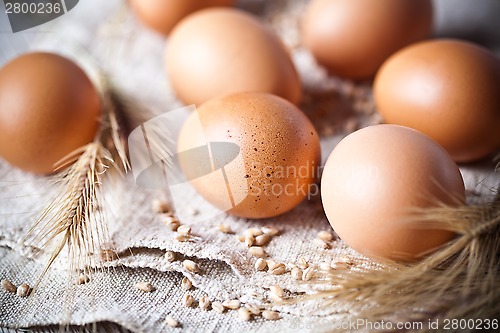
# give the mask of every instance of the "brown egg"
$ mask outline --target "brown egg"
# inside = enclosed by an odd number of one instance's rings
[[[287,51],[278,37],[256,18],[239,10],[224,8],[200,10],[181,21],[172,32],[167,44],[166,55],[166,67],[172,85],[180,99],[186,104],[200,104],[211,99],[239,92],[265,92],[278,95],[296,104],[301,100],[301,85],[298,75]]]
[[[455,40],[432,40],[409,46],[390,57],[377,74],[374,86],[375,101],[379,111],[388,123],[398,124],[414,128],[428,135],[439,143],[448,151],[455,161],[462,162],[472,161],[484,157],[500,148],[500,60],[487,50],[471,43]]]
[[[445,150],[426,135],[410,128],[394,125],[378,125],[364,128],[349,135],[339,143],[328,158],[322,175],[321,188],[322,201],[327,217],[333,228],[345,243],[364,255],[375,258],[386,258],[402,261],[412,261],[420,257],[425,253],[451,240],[455,235],[451,232],[427,227],[412,216],[412,209],[436,206],[439,202],[451,205],[456,205],[464,202],[465,196],[464,184],[458,168]]]
[[[432,5],[430,0],[313,0],[307,9],[302,24],[302,35],[304,45],[309,48],[319,64],[325,66],[332,74],[354,79],[363,79],[372,77],[380,66],[392,53],[405,46],[425,38],[432,32]]]
[[[320,156],[319,138],[312,124],[302,111],[288,101],[274,95],[259,93],[241,93],[207,102],[191,115],[181,129],[178,144],[179,158],[182,169],[197,191],[208,201],[218,208],[236,216],[251,218],[266,218],[279,215],[290,210],[299,204],[306,196],[319,192],[316,182]],[[193,158],[194,148],[206,147],[210,143],[210,154],[206,154],[206,158]]]
[[[84,72],[70,60],[55,54],[38,52],[25,54],[16,58],[0,69],[0,156],[16,167],[32,172],[46,174],[54,171],[54,164],[77,148],[92,141],[98,128],[98,121],[101,111],[99,95]]]
[[[235,0],[129,0],[132,8],[142,22],[149,27],[164,35],[168,35],[173,27],[184,17],[198,10],[215,6],[229,6],[233,4]]]

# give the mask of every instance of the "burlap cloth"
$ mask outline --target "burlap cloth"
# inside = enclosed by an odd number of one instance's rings
[[[108,220],[110,240],[119,253],[119,259],[108,263],[108,268],[95,274],[91,282],[77,287],[69,296],[67,292],[67,259],[64,253],[54,264],[36,293],[26,300],[0,290],[0,326],[26,327],[56,324],[62,320],[76,325],[104,321],[115,322],[133,331],[154,332],[173,330],[165,324],[165,316],[169,314],[180,321],[185,331],[315,331],[328,327],[329,321],[348,320],[348,310],[332,307],[324,308],[318,303],[306,302],[293,305],[274,305],[284,318],[278,321],[265,321],[259,318],[247,323],[238,319],[235,311],[223,314],[183,306],[181,300],[185,292],[179,283],[183,276],[188,276],[196,287],[189,291],[196,298],[206,294],[211,300],[239,299],[244,302],[259,304],[268,299],[269,287],[274,284],[280,284],[291,298],[312,290],[311,284],[298,282],[288,273],[277,276],[254,270],[255,260],[233,234],[223,234],[215,227],[222,223],[229,225],[237,235],[252,227],[273,226],[281,230],[265,249],[275,262],[293,263],[302,258],[313,264],[346,258],[358,259],[361,265],[371,264],[339,241],[333,241],[331,249],[321,249],[312,242],[319,230],[332,230],[325,217],[318,197],[313,197],[285,215],[268,220],[245,220],[222,214],[210,219],[195,222],[187,216],[181,222],[191,226],[195,236],[192,242],[180,242],[151,209],[153,200],[164,197],[163,191],[146,190],[136,185],[130,174],[124,179],[104,185],[106,203],[104,209]],[[50,50],[67,55],[90,71],[95,64],[105,71],[121,94],[131,96],[161,113],[181,107],[170,87],[163,70],[164,39],[141,26],[122,1],[85,0],[69,13],[53,22],[23,33],[12,35],[5,17],[0,16],[1,64],[27,49]],[[378,122],[378,117],[370,112],[371,97],[368,83],[358,85],[328,77],[314,62],[308,52],[299,46],[297,18],[303,10],[304,1],[249,1],[239,4],[269,22],[291,48],[294,60],[303,80],[306,93],[303,107],[315,124],[322,137],[323,161],[339,140],[355,127]],[[46,179],[21,172],[0,161],[0,278],[10,278],[16,285],[25,282],[33,285],[46,259],[42,256],[34,256],[31,248],[18,243],[56,190]],[[460,167],[466,181],[470,201],[477,197],[477,192],[489,195],[499,179],[492,174],[493,163]],[[199,263],[201,271],[195,274],[184,269],[180,260],[170,263],[163,257],[167,249],[176,252],[179,259],[189,258]],[[187,196],[186,201],[202,214],[212,209],[208,204]],[[134,288],[137,281],[148,281],[157,289],[151,293],[140,292]],[[68,298],[74,306],[68,307]]]

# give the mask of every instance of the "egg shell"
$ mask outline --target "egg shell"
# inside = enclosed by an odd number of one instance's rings
[[[239,92],[265,92],[280,96],[298,105],[302,93],[300,80],[289,54],[284,45],[275,34],[256,18],[239,10],[226,8],[213,8],[199,11],[183,19],[172,32],[166,47],[166,69],[172,85],[178,96],[185,104],[194,104],[199,105],[211,99]]]
[[[391,56],[382,67],[376,77],[374,85],[374,94],[377,107],[386,122],[414,128],[428,135],[444,147],[457,162],[473,161],[491,154],[500,148],[500,61],[488,50],[468,42],[444,39],[423,42],[412,45]]]
[[[99,95],[89,79],[80,67],[67,58],[55,54],[40,52],[35,52],[22,55],[9,62],[0,69],[0,156],[16,167],[35,173],[45,174],[54,172],[54,164],[76,149],[92,141],[95,137],[101,112],[101,105]]]
[[[234,0],[157,0],[129,0],[130,6],[142,22],[149,27],[164,35],[168,35],[174,26],[184,17],[198,10],[215,6],[229,6],[233,4]]]
[[[321,186],[322,201],[327,218],[335,231],[346,244],[362,254],[377,259],[388,259],[406,262],[420,258],[426,251],[430,251],[455,237],[453,232],[426,227],[412,214],[412,210],[436,206],[440,203],[457,206],[465,201],[465,193],[463,180],[457,166],[444,149],[427,136],[410,128],[394,125],[377,125],[365,128],[350,134],[339,143],[328,158],[322,175]]]
[[[304,45],[311,51],[319,64],[325,66],[331,74],[354,79],[364,79],[372,77],[381,65],[392,53],[405,46],[425,38],[432,32],[432,4],[430,0],[313,0],[307,8],[302,24],[302,36]]]
[[[191,180],[196,190],[208,201],[220,209],[226,209],[226,199],[229,185],[233,198],[240,198],[227,213],[248,218],[266,218],[276,216],[286,212],[298,205],[307,195],[314,191],[319,192],[316,182],[318,178],[318,168],[321,156],[318,136],[312,124],[303,112],[289,102],[277,96],[260,93],[240,93],[207,102],[188,118],[181,130],[178,142],[179,152],[206,145],[206,142],[232,143],[238,146],[242,164],[236,160],[224,166],[227,181],[223,180],[218,172]],[[198,167],[199,162],[188,160],[180,160],[183,171],[191,178],[190,174]],[[199,118],[203,130],[196,125]]]

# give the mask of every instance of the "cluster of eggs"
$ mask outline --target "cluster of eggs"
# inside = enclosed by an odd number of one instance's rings
[[[321,193],[324,210],[333,228],[346,243],[365,255],[405,261],[416,259],[454,237],[451,232],[426,228],[410,217],[412,209],[430,207],[440,203],[457,206],[465,201],[463,180],[455,162],[470,162],[487,156],[500,149],[500,94],[496,93],[500,82],[500,61],[488,50],[464,41],[452,40],[425,40],[432,32],[432,4],[430,0],[312,0],[304,14],[301,27],[303,44],[329,73],[354,80],[374,78],[374,95],[377,108],[388,124],[367,127],[353,133],[340,142],[328,158],[321,177]],[[281,41],[266,25],[250,14],[231,7],[233,0],[131,0],[129,4],[142,22],[167,37],[165,61],[167,75],[179,99],[186,104],[196,104],[198,108],[183,125],[178,140],[179,153],[214,141],[238,145],[242,163],[233,163],[223,156],[208,163],[212,166],[224,163],[224,182],[210,175],[191,179],[193,186],[208,201],[222,209],[221,199],[229,190],[234,201],[228,213],[247,218],[268,218],[285,213],[298,205],[318,181],[321,156],[318,134],[306,115],[299,108],[302,95],[301,82],[289,52]],[[91,140],[97,131],[100,106],[98,95],[83,72],[73,63],[56,55],[33,53],[15,59],[0,69],[0,155],[15,166],[35,173],[50,173],[57,161],[79,146]],[[180,161],[188,177],[196,161]]]

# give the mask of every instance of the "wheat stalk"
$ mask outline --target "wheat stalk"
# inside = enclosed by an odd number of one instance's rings
[[[321,275],[315,282],[324,289],[306,298],[323,302],[325,307],[344,305],[348,307],[355,320],[360,319],[376,322],[382,320],[416,322],[426,323],[429,318],[455,319],[498,318],[500,308],[500,187],[493,202],[484,205],[453,207],[441,206],[416,212],[414,218],[426,227],[454,231],[457,237],[423,260],[415,264],[404,265],[393,262],[382,262],[382,268],[362,268],[337,270]],[[423,324],[421,332],[432,331]]]
[[[77,149],[62,159],[56,166],[57,173],[51,177],[51,181],[56,185],[59,192],[43,210],[38,218],[22,240],[22,243],[28,244],[35,248],[50,253],[49,257],[34,286],[33,291],[38,286],[49,269],[65,247],[68,251],[70,281],[73,274],[80,270],[88,274],[92,273],[90,267],[94,266],[99,260],[95,255],[100,253],[102,247],[108,240],[106,224],[100,210],[103,205],[101,189],[105,177],[110,175],[110,169],[122,174],[130,169],[125,147],[124,132],[120,127],[115,106],[105,77],[101,76],[97,83],[101,96],[103,107],[103,117],[99,131],[93,142]]]

